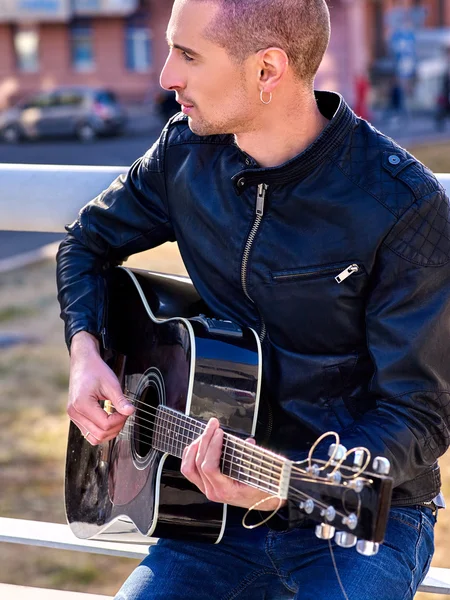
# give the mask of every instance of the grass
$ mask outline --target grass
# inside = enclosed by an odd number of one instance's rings
[[[64,522],[63,492],[65,449],[68,423],[65,412],[68,378],[68,356],[63,340],[63,330],[55,295],[54,262],[48,261],[36,265],[0,275],[0,321],[2,333],[20,333],[38,339],[39,343],[9,347],[0,353],[0,511],[1,516],[26,518],[47,521]],[[113,595],[137,563],[131,560],[5,544],[1,547],[0,582],[38,586]],[[130,259],[127,264],[166,272],[185,273],[175,245],[171,244]],[[435,172],[450,172],[450,144],[420,146],[408,149]],[[436,533],[436,552],[433,565],[447,567],[450,548],[450,511],[442,511]],[[450,502],[450,457],[448,453],[441,461],[445,493]],[[445,596],[419,594],[416,600],[444,600]]]
[[[449,153],[450,149],[450,144],[447,142],[437,142],[432,144],[423,144],[411,148],[407,148],[411,153],[435,173],[450,173],[450,157]]]
[[[38,339],[40,343],[19,345],[3,349],[0,355],[0,509],[0,516],[59,522],[65,522],[63,498],[64,471],[68,421],[65,412],[68,382],[68,355],[63,339],[63,328],[56,299],[54,261],[47,261],[17,271],[0,275],[0,320],[2,333],[18,333]],[[103,556],[3,544],[1,549],[0,582],[113,595],[132,569],[137,565],[137,561]],[[164,272],[185,273],[175,245],[170,245],[130,259],[127,264],[144,268],[149,265]]]
[[[9,321],[13,321],[30,315],[34,313],[34,309],[12,305],[4,308],[0,311],[0,323],[2,324]]]

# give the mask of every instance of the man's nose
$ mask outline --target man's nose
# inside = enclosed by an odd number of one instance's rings
[[[175,67],[172,55],[170,53],[161,72],[160,79],[160,84],[162,88],[173,91],[184,87],[182,79],[180,75]]]

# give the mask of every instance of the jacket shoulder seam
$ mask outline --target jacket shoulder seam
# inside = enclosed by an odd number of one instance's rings
[[[348,174],[341,167],[336,160],[330,159],[333,163],[347,179],[354,185],[363,191],[368,195],[372,197],[387,210],[395,217],[398,222],[399,218],[397,214],[390,206],[383,202],[383,200],[373,193],[373,192],[366,188],[356,181]]]

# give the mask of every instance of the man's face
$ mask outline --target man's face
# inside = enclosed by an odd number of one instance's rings
[[[208,135],[223,133],[245,133],[254,129],[254,120],[258,110],[254,100],[258,98],[256,66],[252,57],[240,65],[232,61],[225,50],[202,36],[203,32],[218,11],[218,4],[199,2],[194,0],[175,0],[172,14],[167,31],[167,37],[170,49],[169,55],[162,71],[160,81],[163,88],[174,91],[184,113],[188,115],[190,128],[195,134]]]

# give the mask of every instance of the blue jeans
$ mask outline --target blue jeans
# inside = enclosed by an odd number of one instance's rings
[[[148,557],[137,567],[116,595],[115,600],[264,600],[345,600],[334,568],[328,542],[317,539],[311,526],[299,527],[283,532],[274,531],[265,525],[250,531],[243,529],[237,516],[241,511],[228,509],[233,514],[220,544],[212,545],[162,540],[150,550]],[[430,508],[421,506],[392,508],[384,541],[377,555],[370,557],[360,555],[355,548],[347,549],[331,544],[341,583],[349,600],[411,600],[428,569],[434,549],[434,532],[435,516]]]

